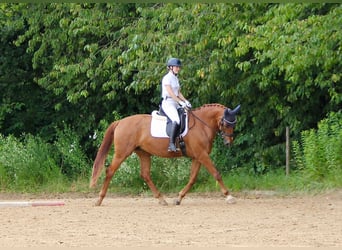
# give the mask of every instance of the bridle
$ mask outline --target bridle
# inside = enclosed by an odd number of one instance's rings
[[[231,121],[224,119],[224,115],[221,119],[219,127],[221,137],[223,138],[226,137],[230,137],[230,138],[234,137],[234,133],[227,133],[222,130],[222,127],[226,127],[226,128],[230,127],[234,128],[236,124],[237,120],[235,117],[234,121]]]
[[[223,138],[227,137],[231,138],[234,137],[234,133],[227,133],[222,130],[222,127],[230,127],[234,128],[237,122],[237,120],[235,117],[234,121],[230,121],[225,119],[223,115],[222,117],[219,125],[219,130],[218,134]],[[189,109],[188,111],[192,116],[198,120],[207,127],[211,129],[215,129],[211,127],[205,122],[200,118],[197,116]],[[189,129],[191,129],[190,127]]]

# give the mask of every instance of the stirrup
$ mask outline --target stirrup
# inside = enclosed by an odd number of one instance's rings
[[[168,148],[168,152],[176,152],[177,150],[176,146],[174,145],[176,144],[170,144]]]

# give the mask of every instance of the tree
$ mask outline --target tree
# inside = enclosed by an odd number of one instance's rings
[[[338,31],[341,19],[341,6],[332,4],[282,4],[271,7],[265,14],[264,22],[258,26],[249,28],[250,34],[240,38],[238,45],[235,49],[236,53],[241,59],[237,66],[246,73],[246,82],[251,81],[254,85],[254,90],[257,95],[264,98],[258,98],[257,109],[248,109],[248,117],[253,117],[253,121],[250,126],[261,128],[253,133],[252,129],[250,134],[265,134],[259,140],[264,146],[259,148],[269,147],[283,142],[285,126],[290,126],[294,137],[298,139],[300,131],[317,126],[317,122],[324,118],[328,112],[340,109],[342,97],[341,92],[341,35]]]
[[[40,132],[44,134],[48,132],[49,117],[53,116],[53,108],[50,104],[50,99],[52,96],[49,92],[37,85],[34,81],[35,73],[31,65],[32,53],[25,53],[28,46],[26,42],[17,47],[14,43],[18,36],[24,33],[25,27],[24,21],[21,16],[21,5],[10,4],[0,5],[0,23],[3,28],[1,30],[1,43],[0,50],[1,56],[0,73],[0,91],[1,95],[0,104],[0,123],[1,133],[6,134],[12,134],[19,136],[23,133],[29,133],[36,134]]]

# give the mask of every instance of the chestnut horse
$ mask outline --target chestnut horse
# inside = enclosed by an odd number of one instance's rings
[[[105,196],[111,180],[114,174],[124,160],[134,152],[137,154],[140,160],[141,176],[150,188],[155,198],[159,199],[159,203],[163,205],[168,205],[163,196],[156,187],[150,177],[151,157],[153,155],[166,158],[181,157],[182,151],[172,152],[167,151],[169,139],[152,137],[150,132],[152,115],[138,114],[127,117],[112,123],[107,129],[93,165],[90,187],[94,187],[100,175],[110,148],[114,144],[115,151],[114,156],[110,165],[106,170],[106,175],[96,206],[100,206]],[[207,104],[193,110],[188,110],[189,124],[188,133],[183,137],[186,147],[186,155],[192,159],[191,171],[189,180],[186,186],[179,192],[178,197],[175,201],[175,204],[179,205],[186,194],[194,184],[201,165],[204,165],[210,174],[216,179],[220,186],[222,193],[226,196],[226,200],[229,204],[235,202],[235,198],[231,195],[225,186],[219,173],[215,167],[209,156],[215,136],[219,131],[226,145],[232,144],[234,139],[233,134],[234,127],[236,123],[236,115],[240,109],[240,104],[233,110],[219,104]]]

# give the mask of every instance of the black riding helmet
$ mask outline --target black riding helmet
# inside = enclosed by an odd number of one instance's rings
[[[182,67],[181,66],[181,61],[177,58],[170,58],[167,63],[167,67],[174,66]]]

